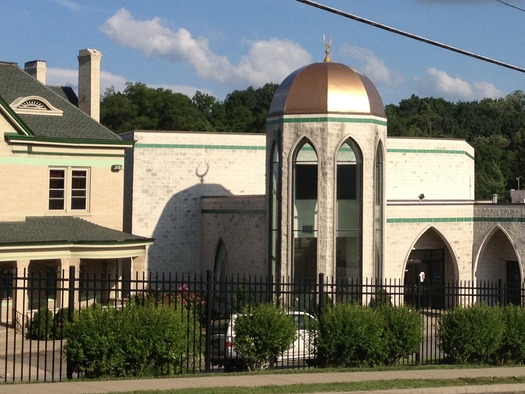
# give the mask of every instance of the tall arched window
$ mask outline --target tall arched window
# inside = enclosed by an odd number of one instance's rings
[[[295,281],[307,279],[315,279],[317,274],[317,214],[318,192],[318,170],[317,155],[313,147],[309,143],[305,142],[297,148],[293,165],[293,205],[294,209],[293,228],[293,277]]]
[[[384,273],[383,272],[383,189],[383,153],[382,144],[380,143],[376,150],[375,165],[374,212],[374,274],[376,278],[382,278]]]
[[[276,279],[281,274],[280,259],[280,240],[281,204],[281,182],[279,152],[275,143],[272,149],[270,188],[270,210],[271,214],[270,221],[270,263],[270,275]]]
[[[214,266],[214,272],[215,280],[218,281],[225,278],[230,274],[230,270],[227,250],[222,240],[221,240],[218,245],[216,252]]]
[[[337,156],[337,166],[336,170],[337,174],[336,186],[337,208],[336,239],[336,278],[339,280],[361,277],[362,254],[361,250],[362,224],[362,156],[359,148],[354,141],[349,139],[342,146],[339,150]]]

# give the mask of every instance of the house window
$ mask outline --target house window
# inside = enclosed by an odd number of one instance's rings
[[[89,170],[84,168],[51,168],[49,174],[49,210],[73,211],[80,210],[88,210],[88,196]]]

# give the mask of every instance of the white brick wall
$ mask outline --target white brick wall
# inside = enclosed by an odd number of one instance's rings
[[[265,177],[265,134],[202,133],[198,132],[165,132],[135,131],[123,136],[137,141],[134,151],[133,174],[127,173],[133,183],[132,200],[132,230],[134,234],[156,238],[149,251],[149,269],[153,271],[176,272],[199,272],[201,264],[201,251],[204,246],[201,242],[201,217],[200,212],[201,196],[216,196],[264,194]]]

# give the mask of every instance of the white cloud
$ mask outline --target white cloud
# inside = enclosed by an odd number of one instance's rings
[[[279,83],[292,71],[311,62],[311,56],[301,47],[297,43],[287,40],[273,39],[247,42],[249,47],[247,52],[241,59],[238,65],[232,65],[227,57],[216,54],[209,46],[208,40],[204,37],[196,38],[185,27],[174,30],[164,26],[159,17],[148,20],[139,20],[134,18],[129,11],[123,8],[118,11],[101,26],[101,30],[116,43],[123,46],[137,49],[148,56],[158,56],[168,59],[173,62],[183,61],[192,66],[198,76],[203,79],[216,81],[226,85],[241,86],[248,84],[259,86],[267,82],[275,82]]]
[[[419,95],[424,96],[440,97],[454,101],[463,100],[468,101],[477,100],[485,98],[497,98],[506,95],[493,84],[485,81],[467,82],[458,77],[452,77],[445,72],[434,68],[429,68],[425,77],[416,78],[416,82]]]
[[[78,85],[78,70],[74,70],[61,68],[54,68],[48,67],[46,73],[46,84],[53,86],[71,86],[76,89]]]
[[[389,70],[384,61],[375,55],[371,50],[355,46],[350,46],[345,44],[341,46],[340,51],[342,55],[346,55],[361,63],[361,67],[357,68],[359,72],[365,75],[377,86],[393,87],[398,86],[403,82],[402,76],[398,73]]]

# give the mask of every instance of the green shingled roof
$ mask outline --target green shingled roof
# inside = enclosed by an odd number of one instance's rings
[[[48,216],[44,217],[28,217],[23,221],[0,222],[0,247],[5,246],[16,246],[76,244],[96,244],[100,245],[150,243],[153,239],[134,235],[124,232],[107,228],[87,221],[78,217],[58,216]]]
[[[65,91],[60,92],[55,88],[51,88],[41,83],[13,63],[0,63],[0,95],[7,104],[13,103],[17,98],[33,96],[41,97],[47,100],[50,104],[63,111],[63,116],[55,116],[20,114],[17,115],[29,128],[35,137],[46,138],[57,138],[69,140],[106,140],[110,142],[122,141],[120,137],[93,119],[68,101]]]

